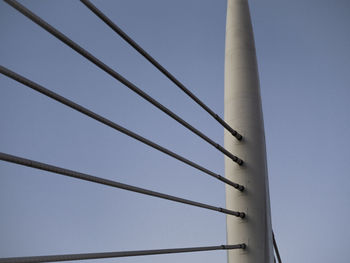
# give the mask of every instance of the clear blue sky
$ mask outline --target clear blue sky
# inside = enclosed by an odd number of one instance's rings
[[[348,250],[350,209],[350,161],[349,69],[350,65],[350,2],[346,0],[250,0],[250,4],[258,56],[267,145],[273,226],[284,262],[348,262],[350,255]],[[158,199],[1,162],[0,167],[0,257],[127,250],[215,245],[226,243],[224,214]],[[204,174],[86,117],[5,77],[0,75],[0,151],[131,184],[218,206],[225,206],[224,185]],[[0,1],[1,64],[58,93],[81,104],[142,135],[219,173],[224,175],[224,159],[222,154],[146,102],[9,6]],[[223,117],[224,48],[226,0],[197,0],[99,1],[95,4],[214,110]],[[151,95],[218,142],[223,143],[223,129],[78,1],[42,1],[21,1],[29,8]],[[225,251],[102,260],[97,262],[226,262]]]

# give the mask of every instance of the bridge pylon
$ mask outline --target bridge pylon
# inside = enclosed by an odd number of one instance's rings
[[[246,212],[246,218],[240,219],[235,217],[227,216],[227,244],[245,243],[247,246],[245,250],[238,250],[228,251],[228,263],[273,263],[273,249],[270,204],[269,189],[267,169],[264,127],[259,82],[257,63],[253,33],[249,9],[248,0],[228,0],[226,28],[225,67],[225,120],[231,127],[235,127],[243,137],[240,141],[234,138],[229,132],[225,131],[225,148],[238,156],[244,161],[243,165],[238,165],[225,156],[225,177],[245,186],[243,193],[229,186],[226,186],[226,208]]]

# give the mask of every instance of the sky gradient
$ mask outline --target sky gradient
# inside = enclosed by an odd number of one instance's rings
[[[284,262],[347,262],[350,255],[347,245],[350,235],[348,224],[350,217],[349,195],[350,145],[348,137],[350,130],[349,100],[350,36],[348,28],[350,21],[350,2],[346,0],[250,0],[250,6],[256,44],[265,124],[273,226]],[[225,215],[218,213],[77,180],[7,163],[0,162],[0,257],[21,256],[217,245],[226,244]],[[0,80],[0,151],[86,173],[218,206],[225,206],[224,184],[210,177],[1,75]],[[221,153],[145,101],[5,3],[0,1],[1,64],[18,73],[220,174],[224,175],[224,159]],[[223,117],[225,23],[226,0],[130,0],[126,1],[96,0],[94,4],[99,8],[218,114]],[[27,7],[211,138],[223,145],[223,128],[77,0],[47,1],[20,1]],[[226,262],[226,252],[209,252],[89,261],[88,262]]]

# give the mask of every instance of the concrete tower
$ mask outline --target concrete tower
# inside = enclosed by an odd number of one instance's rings
[[[238,191],[230,186],[226,186],[226,205],[228,209],[246,212],[246,218],[241,219],[227,215],[227,244],[247,243],[247,250],[232,250],[228,252],[228,263],[273,263],[272,234],[270,208],[264,129],[258,74],[254,40],[248,4],[248,0],[228,0],[227,13],[225,61],[225,120],[230,126],[235,128],[243,137],[242,141],[236,140],[229,132],[225,131],[225,148],[242,159],[244,163],[241,167],[225,156],[225,176],[229,179],[245,186],[245,192]]]

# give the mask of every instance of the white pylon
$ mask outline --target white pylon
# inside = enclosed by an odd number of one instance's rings
[[[242,219],[235,217],[227,216],[227,244],[233,244],[246,243],[247,247],[245,250],[232,250],[228,252],[228,263],[273,263],[273,250],[270,205],[269,188],[267,171],[265,139],[258,73],[254,40],[248,4],[248,0],[228,0],[226,28],[225,69],[225,121],[242,135],[243,139],[239,141],[225,130],[225,148],[243,160],[244,164],[241,167],[225,156],[225,176],[229,179],[245,186],[245,191],[241,192],[227,185],[226,190],[226,208],[238,211],[246,212],[246,218]]]

